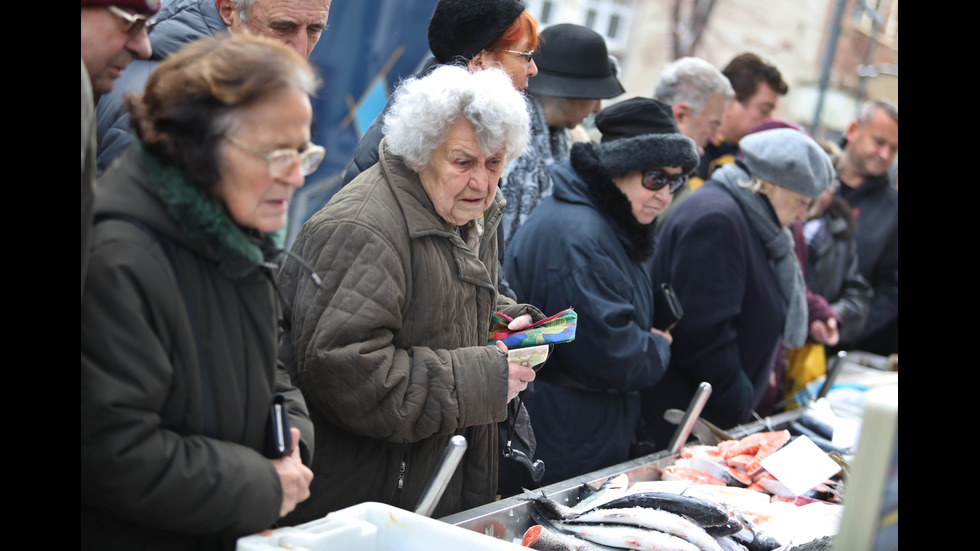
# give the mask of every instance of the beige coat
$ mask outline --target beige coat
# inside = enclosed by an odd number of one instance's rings
[[[497,486],[497,422],[505,419],[508,371],[505,355],[487,344],[490,316],[496,309],[514,317],[528,310],[536,320],[544,317],[536,308],[517,305],[497,292],[497,241],[495,235],[503,202],[500,192],[477,224],[484,230],[473,250],[436,213],[416,174],[390,154],[382,141],[380,161],[347,186],[304,225],[291,250],[305,259],[322,279],[324,288],[317,291],[307,270],[289,258],[278,276],[286,302],[281,356],[306,397],[316,429],[317,449],[312,496],[289,519],[289,523],[304,522],[363,501],[383,502],[411,510],[417,502],[452,434],[466,436],[469,448],[433,515],[437,518],[492,501]]]

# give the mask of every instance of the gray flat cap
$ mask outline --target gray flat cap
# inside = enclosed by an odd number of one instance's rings
[[[749,134],[740,140],[739,146],[745,162],[753,176],[812,198],[816,198],[829,187],[835,174],[831,160],[821,147],[810,137],[800,131],[787,128],[780,128]]]

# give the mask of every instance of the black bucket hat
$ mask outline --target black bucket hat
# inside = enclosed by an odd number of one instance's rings
[[[608,99],[621,95],[625,91],[617,78],[604,40],[601,35],[584,26],[572,24],[556,24],[545,29],[540,33],[539,44],[533,58],[538,70],[537,74],[529,79],[528,90],[532,93],[573,99]]]
[[[595,117],[595,124],[602,134],[601,143],[594,145],[597,156],[610,174],[624,174],[643,171],[666,166],[681,166],[684,174],[689,174],[697,167],[700,160],[694,141],[679,132],[674,120],[671,107],[665,103],[648,98],[635,97],[604,108]]]
[[[433,55],[440,63],[447,64],[455,62],[459,58],[468,62],[481,51],[491,45],[525,10],[524,0],[439,0],[430,19],[428,30],[428,42]]]

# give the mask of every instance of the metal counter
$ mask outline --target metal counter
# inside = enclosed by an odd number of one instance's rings
[[[439,519],[441,521],[508,541],[520,541],[526,530],[534,524],[530,517],[531,503],[521,495],[517,495]],[[535,490],[533,492],[540,495],[542,491],[557,502],[567,505],[573,505],[582,499],[581,491],[583,482],[597,487],[609,477],[625,472],[629,478],[630,482],[659,480],[662,469],[675,461],[678,456],[665,452],[658,452]]]
[[[534,524],[530,517],[531,503],[522,494],[442,518],[443,522],[512,542],[520,542],[525,531]],[[589,473],[533,491],[538,496],[542,492],[559,503],[571,506],[582,500],[582,484],[588,484],[596,488],[609,477],[623,473],[627,474],[631,483],[660,480],[663,469],[673,464],[680,456],[667,450],[662,451]],[[817,397],[825,396],[838,375],[843,372],[842,380],[849,377],[858,377],[870,386],[897,384],[897,372],[889,372],[888,359],[861,352],[852,352],[849,358],[846,353],[839,353],[837,361],[828,366],[828,374]],[[757,432],[781,430],[786,429],[804,413],[804,408],[797,408],[725,430],[726,434],[736,440]],[[712,445],[718,442],[701,442],[692,438],[686,444],[702,443]]]
[[[523,495],[517,495],[439,519],[444,522],[507,541],[520,541],[527,529],[535,524],[530,516],[531,504]],[[673,464],[679,456],[664,450],[537,489],[532,492],[539,495],[543,492],[559,503],[571,506],[582,500],[582,483],[597,487],[609,477],[625,473],[631,483],[660,480],[663,469]],[[782,430],[803,413],[799,409],[769,417],[762,420],[732,428],[728,432],[732,437],[737,439],[756,432],[771,430]],[[698,442],[691,440],[689,444]]]

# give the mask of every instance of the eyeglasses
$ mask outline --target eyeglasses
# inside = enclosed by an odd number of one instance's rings
[[[325,155],[325,149],[308,141],[302,151],[291,149],[281,149],[266,153],[257,152],[231,136],[223,136],[232,144],[268,162],[268,174],[274,178],[285,178],[292,170],[298,164],[303,175],[307,176],[313,173],[318,167]]]
[[[529,51],[503,50],[504,52],[511,53],[521,56],[524,60],[525,63],[530,63],[534,54],[534,50]]]
[[[642,186],[647,189],[653,191],[659,190],[669,185],[669,193],[674,194],[688,179],[688,175],[672,175],[660,170],[651,170],[644,173],[642,179]]]
[[[143,14],[132,14],[121,9],[114,5],[108,5],[107,7],[110,13],[123,20],[128,24],[127,33],[131,36],[135,35],[145,28],[148,34],[150,32],[156,21],[148,21],[148,16]]]

